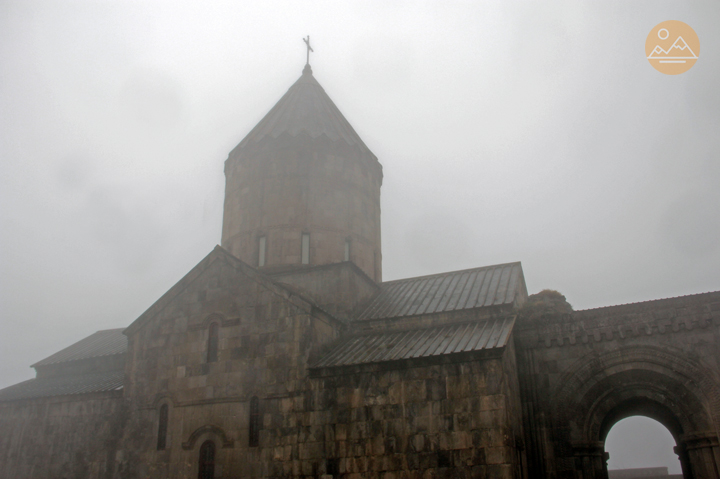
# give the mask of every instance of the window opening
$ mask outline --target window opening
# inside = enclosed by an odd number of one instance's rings
[[[310,244],[310,234],[304,232],[302,235],[302,264],[309,264]]]
[[[218,323],[214,322],[210,324],[209,329],[208,341],[207,350],[207,363],[218,361],[218,354],[219,330]]]
[[[259,400],[257,396],[251,397],[250,406],[249,431],[249,447],[257,447],[259,444],[259,434],[261,426],[260,419]]]
[[[198,479],[214,479],[215,473],[215,444],[210,440],[206,440],[200,448],[199,461],[199,470]]]
[[[258,266],[261,267],[265,266],[266,254],[266,236],[261,236],[258,241]]]
[[[160,407],[159,414],[158,429],[157,446],[157,450],[165,450],[166,446],[167,431],[168,425],[168,404],[164,404]]]

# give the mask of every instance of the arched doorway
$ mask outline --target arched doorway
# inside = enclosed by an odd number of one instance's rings
[[[608,463],[608,472],[611,477],[613,470],[660,468],[665,468],[669,474],[674,475],[682,474],[681,466],[675,450],[677,442],[668,429],[659,422],[645,416],[638,415],[621,419],[612,426],[604,441],[605,449],[609,456]]]
[[[215,475],[215,445],[212,440],[207,440],[200,446],[199,459],[198,479],[214,479]]]

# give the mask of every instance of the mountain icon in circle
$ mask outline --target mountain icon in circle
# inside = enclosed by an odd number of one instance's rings
[[[650,59],[698,59],[697,55],[692,50],[681,36],[678,36],[677,38],[670,48],[666,51],[658,45],[656,45],[651,53],[647,58]]]

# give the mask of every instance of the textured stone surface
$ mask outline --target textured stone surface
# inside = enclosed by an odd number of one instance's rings
[[[630,415],[640,414],[655,418],[666,426],[678,441],[681,462],[688,477],[717,477],[718,471],[705,472],[708,461],[703,455],[720,457],[717,441],[720,421],[720,292],[588,310],[545,318],[541,321],[518,321],[516,328],[519,350],[520,375],[530,477],[576,477],[576,470],[583,469],[587,477],[603,477],[605,436],[616,421]]]
[[[98,393],[81,396],[67,396],[0,403],[0,477],[23,479],[71,478],[111,478],[114,470],[116,457],[126,415],[121,391],[107,393]]]
[[[481,472],[489,477],[511,477],[519,466],[517,441],[522,436],[513,349],[496,348],[491,354],[458,356],[455,361],[427,361],[410,366],[390,363],[368,369],[308,371],[308,359],[323,345],[332,343],[347,326],[282,290],[267,289],[224,254],[218,251],[203,270],[178,283],[182,292],[136,326],[129,327],[129,356],[134,358],[128,372],[125,395],[131,412],[123,441],[123,460],[118,463],[118,477],[196,477],[199,445],[208,438],[218,444],[217,463],[224,477],[447,477],[477,477]],[[261,426],[259,447],[249,447],[250,401],[254,395],[260,399]],[[155,450],[158,412],[162,404],[169,405],[168,450]],[[206,363],[207,328],[213,320],[220,324],[218,362]]]
[[[301,240],[303,232],[310,235],[309,265],[318,265],[342,262],[345,258],[345,242],[350,241],[350,260],[378,283],[382,279],[381,258],[380,189],[382,182],[382,167],[375,156],[361,141],[309,72],[291,88],[292,95],[283,97],[268,116],[274,116],[272,134],[256,135],[255,130],[231,152],[225,165],[226,185],[222,240],[223,247],[247,263],[256,267],[259,255],[258,237],[266,236],[265,268],[301,264]],[[351,131],[355,141],[333,134],[335,130]]]

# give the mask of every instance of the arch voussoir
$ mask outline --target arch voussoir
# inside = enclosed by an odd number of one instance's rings
[[[212,435],[220,439],[223,448],[231,448],[234,446],[234,442],[225,432],[222,428],[214,425],[204,425],[197,429],[189,436],[188,440],[182,443],[182,448],[185,450],[192,450],[199,439],[205,435]]]

